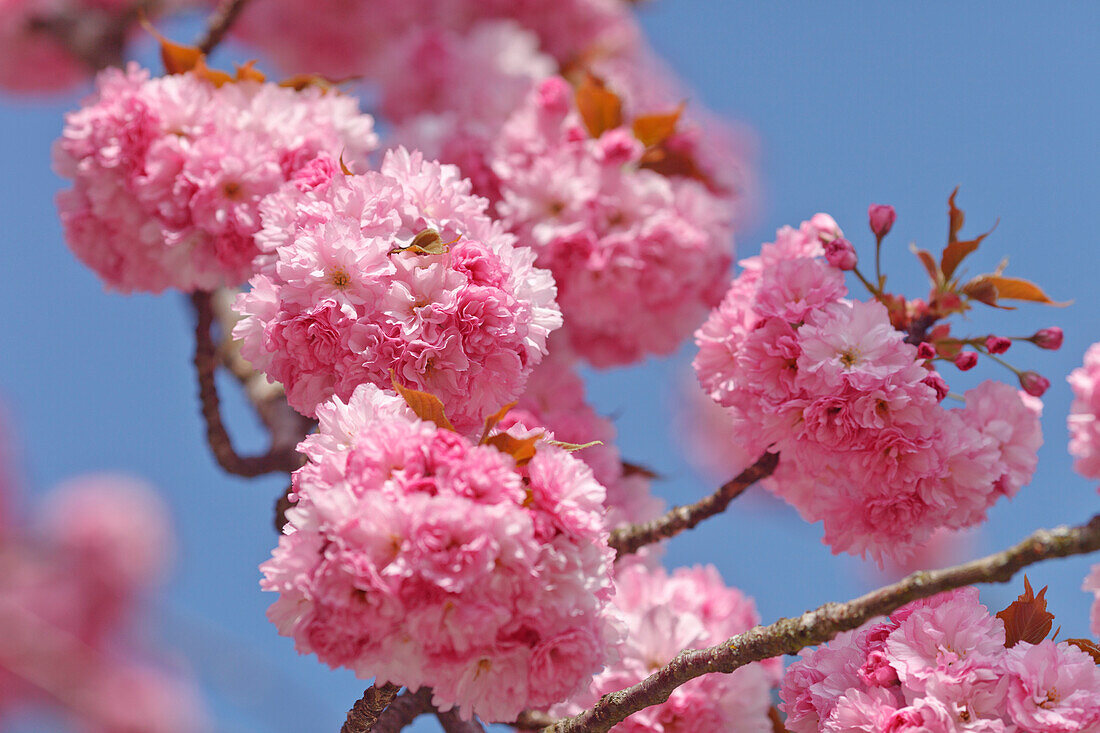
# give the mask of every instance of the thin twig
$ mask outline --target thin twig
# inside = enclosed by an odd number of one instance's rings
[[[362,698],[356,702],[348,712],[346,721],[341,729],[341,733],[368,733],[373,730],[380,717],[397,696],[401,687],[387,683],[380,687],[373,685],[366,689]]]
[[[367,729],[373,733],[398,733],[422,714],[430,712],[432,708],[431,703],[432,694],[430,688],[422,688],[414,693],[407,690],[394,699],[379,717],[373,728]],[[360,733],[355,731],[350,732],[342,731],[342,733]]]
[[[459,716],[456,707],[446,712],[437,712],[436,715],[445,733],[484,733],[484,728],[476,718],[469,720],[464,720]]]
[[[205,54],[209,55],[220,43],[246,5],[248,0],[224,0],[210,17],[203,35],[196,41],[195,46]]]
[[[265,455],[243,457],[237,454],[222,420],[215,376],[217,360],[217,351],[211,333],[213,321],[213,310],[210,292],[198,291],[191,296],[196,315],[196,342],[194,360],[199,387],[202,415],[206,424],[207,440],[220,466],[229,473],[246,477],[253,477],[268,473],[293,471],[302,465],[302,456],[291,446],[274,441],[274,430],[271,448]]]
[[[846,603],[829,603],[795,618],[783,618],[768,626],[758,626],[719,645],[701,650],[685,650],[666,666],[636,685],[602,697],[593,708],[544,728],[544,733],[602,733],[638,710],[666,701],[673,690],[689,680],[710,673],[729,673],[744,665],[784,654],[793,654],[805,647],[826,642],[842,631],[854,629],[874,618],[891,612],[909,602],[945,591],[978,583],[1007,582],[1022,568],[1045,559],[1089,553],[1100,549],[1100,515],[1096,515],[1085,525],[1038,530],[1017,545],[999,553],[943,570],[917,572],[894,584],[883,587]]]
[[[619,556],[633,553],[642,547],[676,535],[695,526],[705,519],[723,512],[732,501],[754,483],[773,474],[779,459],[778,453],[765,453],[757,461],[721,487],[713,494],[693,504],[675,507],[661,517],[646,523],[619,528],[611,532],[609,543]]]

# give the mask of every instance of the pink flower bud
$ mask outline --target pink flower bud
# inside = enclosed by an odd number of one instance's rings
[[[896,213],[894,208],[888,205],[873,204],[869,206],[868,213],[870,228],[877,238],[881,239],[886,236],[891,229],[896,219]]]
[[[921,360],[933,359],[936,355],[936,349],[934,345],[928,342],[921,342],[917,348],[917,358]]]
[[[1050,385],[1050,380],[1033,371],[1027,371],[1019,374],[1019,382],[1024,391],[1035,397],[1040,397],[1046,392]]]
[[[971,351],[962,351],[955,357],[954,364],[962,371],[966,371],[973,368],[978,363],[978,353]]]
[[[546,111],[565,115],[569,109],[572,91],[568,83],[559,77],[549,77],[540,84],[536,93],[536,103]]]
[[[949,388],[944,379],[940,376],[938,372],[932,371],[922,381],[922,383],[934,389],[936,393],[938,401],[942,401],[949,393]]]
[[[620,127],[605,132],[597,142],[597,150],[604,164],[611,166],[622,166],[641,156],[645,148],[640,141],[624,127]]]
[[[1063,330],[1058,327],[1048,327],[1040,330],[1033,335],[1030,340],[1037,346],[1044,349],[1053,350],[1057,350],[1062,346],[1064,337]]]
[[[826,259],[832,266],[845,271],[851,270],[856,266],[858,258],[853,246],[850,241],[842,237],[838,237],[823,244]]]
[[[990,354],[1000,354],[1006,352],[1011,346],[1011,340],[1006,337],[991,335],[986,338],[985,345]]]

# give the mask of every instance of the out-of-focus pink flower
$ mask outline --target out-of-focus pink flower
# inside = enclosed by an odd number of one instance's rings
[[[613,603],[627,629],[626,640],[619,646],[619,657],[593,679],[587,689],[566,703],[550,708],[554,716],[574,714],[595,702],[600,696],[636,683],[670,661],[684,648],[700,648],[716,644],[753,627],[759,620],[753,602],[735,588],[727,587],[713,567],[680,568],[670,575],[663,570],[635,564],[620,569],[616,576],[616,592]],[[776,662],[749,664],[728,675],[707,675],[676,688],[665,702],[633,714],[613,729],[625,733],[649,733],[653,731],[768,731],[769,692],[779,672]]]
[[[1093,565],[1083,584],[1082,589],[1094,593],[1096,598],[1091,608],[1090,617],[1090,625],[1091,631],[1094,637],[1100,638],[1100,564]]]
[[[1082,366],[1072,371],[1067,379],[1073,391],[1074,399],[1071,405],[1068,423],[1070,435],[1069,452],[1075,457],[1074,468],[1080,474],[1088,478],[1100,478],[1100,344],[1093,344],[1086,352]]]

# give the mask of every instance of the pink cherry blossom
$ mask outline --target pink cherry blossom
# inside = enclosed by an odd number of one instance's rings
[[[1092,606],[1090,616],[1090,626],[1093,636],[1100,637],[1100,563],[1092,567],[1082,586],[1083,590],[1092,592],[1097,596]]]
[[[1056,643],[1049,639],[1035,645],[1021,641],[1005,652],[1004,666],[1008,674],[1007,708],[1010,718],[1022,730],[1033,730],[1066,732],[1095,730],[1100,723],[1100,670],[1091,656],[1066,642]]]
[[[573,714],[590,705],[602,695],[636,683],[671,660],[682,648],[699,648],[715,644],[754,626],[759,620],[753,602],[736,589],[727,587],[713,567],[680,568],[670,575],[662,569],[633,564],[619,570],[615,577],[616,591],[613,602],[627,628],[627,638],[619,648],[619,658],[594,678],[587,689],[566,703],[550,709],[554,716]],[[620,733],[647,733],[678,730],[768,731],[769,690],[777,677],[778,668],[774,661],[768,664],[754,663],[725,675],[710,675],[690,681],[674,690],[667,701],[635,713],[612,729]]]
[[[260,253],[253,238],[260,228],[259,202],[323,153],[362,165],[377,142],[371,116],[360,114],[353,98],[311,87],[298,91],[271,83],[241,82],[216,86],[192,73],[153,78],[133,63],[126,70],[108,69],[97,77],[97,93],[81,109],[66,116],[66,126],[53,151],[55,171],[73,181],[73,188],[58,194],[58,204],[68,244],[75,254],[102,277],[108,287],[122,292],[208,289],[245,282],[254,271],[253,259]]]
[[[435,706],[492,721],[511,721],[523,708],[548,706],[574,693],[602,664],[617,632],[607,608],[611,593],[611,552],[603,517],[604,491],[583,462],[549,443],[539,443],[534,458],[522,468],[509,455],[417,419],[401,400],[368,383],[355,390],[347,404],[337,398],[317,408],[320,428],[299,446],[311,462],[294,474],[293,506],[273,558],[262,565],[264,589],[280,594],[267,614],[282,634],[293,637],[301,654],[312,653],[330,666],[351,668],[359,675],[410,687],[431,686]]]
[[[1069,452],[1075,457],[1074,470],[1086,477],[1095,479],[1100,478],[1100,386],[1100,344],[1092,344],[1085,354],[1083,366],[1072,371],[1067,379],[1073,391],[1074,398],[1068,419],[1070,437]]]
[[[310,188],[291,181],[261,205],[263,227],[256,240],[267,253],[263,272],[251,279],[251,291],[240,296],[234,306],[243,316],[233,333],[242,340],[242,355],[285,387],[290,405],[311,416],[319,403],[335,395],[347,400],[360,383],[391,385],[391,374],[404,385],[431,392],[442,400],[451,420],[460,431],[479,429],[484,418],[521,394],[528,374],[543,357],[547,335],[561,324],[551,274],[533,266],[534,253],[513,245],[514,239],[486,216],[485,201],[470,194],[470,185],[453,166],[425,161],[420,154],[399,149],[388,152],[379,171],[357,176],[335,175],[322,186]],[[413,248],[418,236],[433,241],[436,251]]]

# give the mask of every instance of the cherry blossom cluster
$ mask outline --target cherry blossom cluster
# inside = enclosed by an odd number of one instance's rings
[[[507,228],[538,253],[538,263],[554,272],[571,348],[597,367],[631,363],[651,354],[667,354],[677,347],[708,309],[719,300],[731,256],[735,196],[715,190],[701,176],[661,169],[647,146],[624,121],[602,130],[589,126],[578,109],[574,89],[564,80],[555,76],[542,82],[504,125],[489,155],[490,189],[483,192],[495,199],[495,212]],[[663,156],[678,145],[693,148],[697,141],[692,135],[672,132],[660,141]],[[676,125],[675,113],[670,113],[669,126]],[[594,91],[604,99],[612,92]]]
[[[1071,406],[1068,424],[1071,438],[1068,451],[1075,457],[1074,469],[1086,478],[1100,479],[1100,344],[1092,344],[1085,354],[1083,366],[1076,369],[1069,375],[1068,379],[1075,398]]]
[[[802,652],[800,660],[787,668],[780,689],[786,728],[794,733],[870,733],[880,731],[943,733],[959,731],[1026,731],[1037,733],[1095,731],[1100,724],[1100,669],[1092,656],[1073,644],[1045,639],[1036,643],[1006,638],[1005,623],[979,602],[977,589],[970,587],[907,604],[883,621],[841,634],[828,644]]]
[[[169,549],[166,510],[149,487],[126,477],[106,476],[80,477],[55,490],[42,508],[38,531],[28,532],[7,517],[0,529],[0,622],[5,630],[0,643],[0,726],[7,714],[35,706],[56,707],[83,729],[117,733],[192,733],[204,729],[201,706],[190,684],[135,658],[128,634],[140,597],[162,576]]]
[[[628,630],[626,640],[619,648],[619,658],[593,679],[584,692],[550,710],[557,717],[574,714],[596,702],[601,696],[636,684],[673,659],[684,649],[709,647],[747,630],[760,622],[753,601],[736,589],[726,586],[714,566],[680,568],[670,575],[663,569],[632,563],[616,572],[613,602]],[[666,702],[645,708],[614,727],[616,733],[644,733],[680,731],[728,731],[732,733],[764,732],[773,730],[767,714],[771,705],[770,690],[778,680],[781,664],[775,659],[743,666],[731,674],[712,674],[691,681],[675,689]]]
[[[331,158],[319,158],[260,206],[262,228],[256,239],[267,261],[234,306],[243,317],[233,334],[242,341],[242,354],[271,378],[284,383],[291,406],[311,416],[319,403],[334,395],[346,400],[362,382],[389,387],[392,379],[439,397],[459,431],[475,430],[487,416],[522,393],[527,375],[543,357],[547,335],[561,323],[552,276],[534,265],[534,252],[513,245],[516,239],[486,215],[486,201],[470,194],[470,186],[454,166],[442,165],[400,148],[388,152],[377,171],[345,176]]]
[[[355,0],[337,5],[309,3],[299,0],[272,0],[263,6],[246,10],[233,32],[267,53],[290,72],[312,71],[336,78],[363,75],[370,81],[393,73],[383,67],[405,48],[423,43],[433,35],[442,39],[452,34],[476,36],[478,26],[488,21],[510,20],[537,35],[540,49],[560,63],[581,62],[587,57],[613,53],[634,42],[639,33],[628,3],[623,0],[565,0],[553,3],[536,0]],[[435,61],[430,55],[421,58],[420,70]],[[472,80],[464,78],[462,88],[470,88]]]
[[[891,325],[887,309],[878,302],[847,300],[842,270],[830,263],[842,234],[832,219],[821,213],[797,229],[781,228],[774,243],[765,244],[759,256],[747,259],[720,306],[696,334],[699,351],[694,364],[701,383],[715,401],[728,408],[735,440],[752,455],[779,450],[782,462],[770,487],[810,521],[824,521],[825,541],[836,552],[902,557],[939,527],[956,529],[977,524],[998,497],[1014,495],[1032,476],[1041,439],[1038,401],[1002,383],[988,381],[965,393],[965,408],[945,410],[940,404],[948,388],[922,352]]]
[[[604,491],[583,462],[544,440],[536,444],[533,456],[516,457],[488,443],[477,444],[455,432],[417,418],[402,399],[364,383],[345,404],[337,398],[317,408],[320,428],[299,446],[311,462],[295,473],[289,521],[271,560],[263,564],[263,589],[280,593],[268,614],[283,635],[294,637],[299,652],[316,654],[322,662],[413,689],[429,685],[436,706],[493,721],[512,721],[524,707],[545,707],[576,692],[602,665],[619,632],[608,611],[612,559],[603,518]],[[510,433],[518,440],[534,437],[516,427]]]
[[[54,170],[75,184],[57,197],[67,242],[76,255],[112,288],[121,292],[207,289],[243,283],[253,274],[253,258],[259,253],[253,238],[260,226],[258,204],[322,153],[361,165],[377,143],[372,118],[359,112],[355,99],[311,86],[299,89],[247,79],[220,85],[196,71],[155,78],[133,63],[124,70],[108,69],[97,77],[97,92],[80,110],[67,114],[65,128],[54,149]]]

